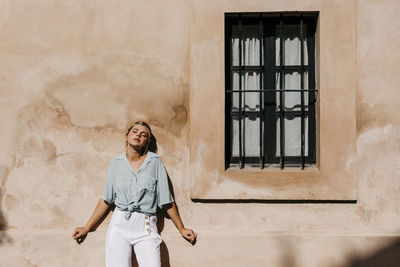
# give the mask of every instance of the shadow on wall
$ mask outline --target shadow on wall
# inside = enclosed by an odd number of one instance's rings
[[[281,257],[281,267],[294,267],[298,266],[296,264],[295,258],[296,259],[294,247],[291,241],[285,237],[281,237],[278,239],[278,243],[280,248],[282,252]]]
[[[382,249],[367,257],[363,258],[356,258],[352,260],[348,267],[396,267],[400,266],[400,238],[396,238],[396,241]]]
[[[4,243],[11,243],[12,239],[8,236],[6,232],[7,226],[7,222],[5,217],[2,211],[0,205],[0,246]],[[0,169],[0,182],[1,180],[0,189],[0,203],[2,203],[3,198],[5,194],[5,183],[8,176],[8,168],[1,164]]]
[[[1,210],[0,211],[0,245],[1,245],[6,242],[9,243],[13,242],[12,241],[11,238],[7,235],[6,230],[7,223],[5,218]]]

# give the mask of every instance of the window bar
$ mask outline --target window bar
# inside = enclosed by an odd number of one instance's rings
[[[311,35],[306,37],[307,43],[308,53],[307,55],[308,59],[308,63],[310,71],[308,74],[308,97],[309,107],[308,105],[309,110],[309,114],[307,117],[309,121],[308,125],[309,125],[310,129],[308,137],[308,154],[307,159],[309,158],[314,164],[316,161],[316,142],[315,137],[316,139],[315,132],[316,122],[315,113],[318,90],[316,90],[315,77],[315,32],[313,32]],[[311,24],[314,31],[316,20]]]
[[[259,119],[260,123],[259,127],[259,148],[260,148],[259,152],[260,156],[259,160],[260,168],[262,169],[264,168],[263,137],[263,101],[263,97],[262,84],[262,73],[263,75],[262,58],[263,58],[262,54],[263,28],[261,16],[261,14],[260,13],[259,28],[259,66],[260,70],[259,71],[259,90],[260,88],[259,97]]]
[[[283,55],[284,57],[283,50],[283,21],[282,12],[280,15],[280,25],[279,29],[280,41],[280,89],[279,93],[280,99],[280,168],[283,169],[284,167],[284,151],[285,147],[284,140],[285,135],[284,130],[284,93],[280,90],[283,90],[283,81],[284,81],[283,77],[284,73],[283,68]]]
[[[225,104],[226,112],[230,113],[229,114],[229,120],[225,117],[225,124],[226,122],[225,129],[225,171],[229,168],[232,162],[233,125],[234,122],[232,113],[233,109],[233,100],[234,94],[230,93],[226,94]],[[233,25],[229,25],[229,27],[226,27],[225,38],[225,47],[230,49],[225,49],[225,65],[230,66],[229,73],[229,78],[225,82],[229,85],[229,89],[233,89],[233,63],[234,65],[233,58]],[[229,36],[229,38],[226,37]]]
[[[303,42],[304,38],[303,33],[304,35],[303,28],[303,14],[301,14],[300,27],[300,32],[301,52],[301,68],[300,72],[301,76],[301,168],[304,169],[305,165],[305,128],[304,107],[304,46]]]
[[[246,90],[246,93],[253,93],[266,92],[274,93],[279,92],[300,92],[303,90],[297,89],[281,89],[283,90],[277,89],[265,89],[263,90]],[[228,90],[225,92],[230,93],[239,93],[242,91],[236,90]],[[308,89],[307,92],[313,92],[318,93],[318,90],[316,89]]]
[[[240,168],[241,170],[244,166],[243,154],[242,147],[242,67],[242,25],[241,16],[239,16],[239,158]]]

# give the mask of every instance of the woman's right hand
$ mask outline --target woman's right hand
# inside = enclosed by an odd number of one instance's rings
[[[84,227],[76,227],[73,232],[72,236],[74,240],[76,240],[78,244],[81,244],[85,239],[89,231],[89,230]]]
[[[84,241],[89,231],[95,231],[95,230],[99,223],[101,223],[102,217],[106,215],[108,211],[112,208],[112,205],[107,203],[101,198],[100,198],[96,207],[88,221],[84,227],[76,227],[73,232],[72,235],[73,239],[77,241],[79,245],[80,244]]]

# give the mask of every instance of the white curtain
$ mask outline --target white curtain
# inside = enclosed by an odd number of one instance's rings
[[[283,61],[285,66],[296,65],[301,65],[301,53],[300,30],[300,25],[283,25],[283,40],[284,38],[283,47],[284,45],[283,54]],[[276,26],[277,39],[275,39],[276,55],[276,66],[280,66],[280,43],[279,30],[279,26]],[[303,40],[304,65],[308,65],[308,59],[307,54],[308,56],[307,44],[306,40]],[[303,27],[303,36],[307,36],[306,28],[307,27]]]
[[[259,39],[258,26],[243,26],[242,43],[242,66],[260,66],[260,43]],[[243,154],[247,157],[259,157],[260,135],[260,119],[256,116],[251,116],[249,117],[242,117],[242,133],[244,142],[243,145]],[[246,72],[248,71],[242,73],[242,90],[260,90],[260,74],[257,72]],[[247,111],[259,111],[260,105],[259,93],[250,92],[242,95],[242,110]],[[232,152],[232,156],[239,156],[239,116],[233,118]],[[238,27],[233,27],[232,52],[233,50],[232,61],[233,66],[239,66],[239,38]],[[232,90],[239,90],[239,72],[237,71],[233,73],[232,82]],[[239,93],[233,93],[233,110],[239,110]],[[261,62],[263,63],[263,58]]]
[[[259,117],[253,116],[249,117],[242,117],[242,131],[244,143],[244,154],[247,156],[259,156],[259,137],[260,133],[259,130],[260,124]],[[260,74],[256,72],[246,72],[242,74],[242,90],[260,90],[260,85],[259,87]],[[242,95],[242,110],[247,111],[259,111],[259,93],[250,92]],[[232,152],[234,156],[239,156],[239,117],[234,117],[233,134],[233,143]],[[233,75],[233,90],[239,90],[239,73],[235,72]],[[233,110],[239,110],[239,93],[233,93]]]
[[[301,65],[300,25],[285,25],[283,28],[283,61],[285,66],[296,65]],[[258,35],[258,26],[242,26],[242,66],[259,66],[260,58],[260,45]],[[249,117],[242,117],[243,153],[247,157],[252,156],[259,157],[259,146],[260,124],[259,117],[255,116]],[[292,118],[285,118],[285,156],[301,156],[301,117],[294,117]],[[285,111],[301,111],[301,92],[286,92],[283,94]],[[242,90],[260,90],[260,74],[256,72],[247,72],[242,72]],[[259,93],[246,93],[242,95],[242,110],[249,111],[259,111]],[[301,74],[298,72],[285,73],[282,89],[301,89]],[[239,66],[239,38],[238,27],[234,25],[232,35],[232,66]],[[232,152],[232,156],[239,156],[239,117],[233,117]],[[275,40],[276,66],[280,66],[280,49],[279,26],[275,29],[278,37]],[[276,156],[280,156],[280,121],[278,117],[276,124]],[[234,72],[232,79],[232,90],[239,90],[239,72]],[[305,117],[305,155],[308,156],[308,121]],[[239,110],[239,93],[233,93],[233,110]],[[303,41],[304,55],[304,66],[308,65],[307,46],[306,41]],[[308,89],[308,72],[305,71],[303,75],[304,81],[304,89]],[[280,95],[276,92],[276,110],[279,111],[280,107]],[[276,74],[276,89],[280,89],[280,75],[278,71]],[[308,110],[308,93],[304,93],[304,98],[305,110]],[[262,57],[262,64],[264,64]]]
[[[285,66],[301,65],[301,54],[300,25],[285,25],[283,28],[283,61]],[[301,117],[295,117],[293,118],[285,118],[284,127],[285,125],[285,156],[301,156]],[[285,111],[301,111],[301,92],[285,92],[283,95]],[[282,89],[301,89],[301,72],[292,72],[290,73],[285,73],[283,81]],[[280,156],[280,119],[278,118],[276,125],[276,156]],[[277,34],[278,38],[275,39],[276,55],[276,66],[280,66],[280,39],[279,34]],[[308,119],[305,117],[305,156],[308,156]],[[303,40],[303,51],[304,55],[303,59],[303,63],[306,67],[308,64],[308,53],[306,40]],[[304,89],[308,89],[308,73],[306,70],[303,75],[304,85]],[[280,108],[280,94],[276,92],[276,104],[277,112]],[[276,89],[280,89],[280,73],[276,73]],[[304,100],[305,110],[308,110],[308,93],[304,93]],[[303,27],[303,36],[306,36],[306,27]],[[279,26],[276,27],[276,32],[279,33]]]

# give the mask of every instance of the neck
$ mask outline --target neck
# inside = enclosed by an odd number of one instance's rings
[[[127,158],[130,162],[132,161],[136,161],[141,159],[144,155],[141,154],[141,148],[139,149],[135,148],[128,144],[126,147],[126,152]]]

